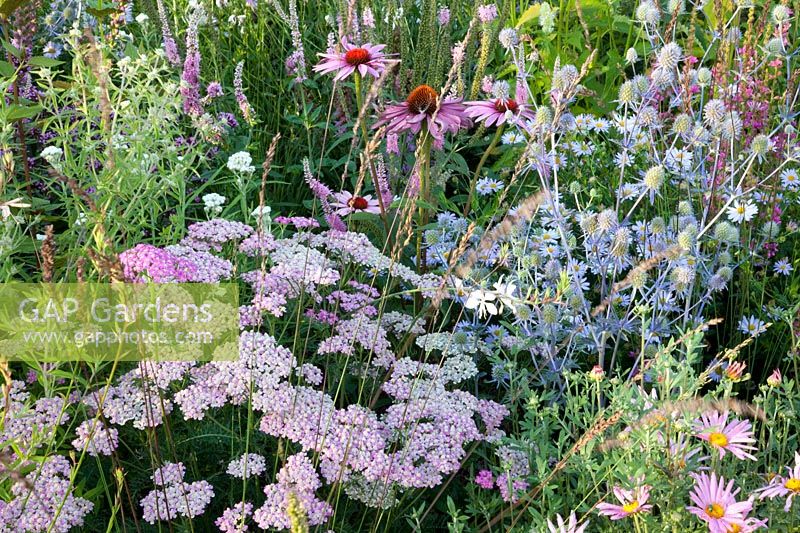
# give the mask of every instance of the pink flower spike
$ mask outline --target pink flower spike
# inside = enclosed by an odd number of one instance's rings
[[[335,72],[334,80],[343,80],[357,71],[363,77],[369,75],[375,78],[379,77],[386,67],[386,57],[382,51],[386,45],[374,45],[367,43],[361,46],[357,46],[346,42],[342,43],[343,52],[332,52],[319,54],[323,59],[312,69],[316,72],[326,74]]]
[[[613,490],[614,494],[621,505],[613,504],[604,502],[597,505],[600,514],[607,516],[612,520],[621,520],[634,514],[648,512],[652,509],[652,505],[648,504],[650,487],[646,485],[642,485],[633,490],[628,490],[615,486]]]

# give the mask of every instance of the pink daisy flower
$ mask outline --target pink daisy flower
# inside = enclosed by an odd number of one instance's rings
[[[786,467],[789,472],[787,477],[777,475],[771,479],[768,485],[755,491],[756,493],[760,493],[759,499],[782,497],[786,497],[786,503],[783,510],[788,513],[790,511],[794,497],[800,497],[800,452],[795,452],[795,467]]]
[[[601,515],[607,516],[612,520],[620,520],[637,513],[649,512],[652,508],[652,505],[646,503],[649,499],[650,486],[646,485],[642,485],[632,490],[627,490],[615,485],[613,492],[621,505],[603,502],[597,505],[598,510]]]
[[[723,477],[718,478],[714,472],[709,477],[706,473],[698,474],[693,474],[696,483],[690,495],[694,506],[687,506],[687,510],[708,524],[710,533],[728,533],[732,531],[742,531],[747,525],[746,515],[752,510],[752,501],[737,502],[735,498],[740,489],[733,490],[733,479],[726,485]]]
[[[562,518],[560,514],[556,514],[556,525],[548,519],[547,524],[550,533],[583,533],[587,527],[589,523],[588,521],[578,527],[576,516],[574,512],[571,512],[568,520],[566,521]]]
[[[345,216],[357,212],[363,212],[375,214],[380,214],[380,209],[378,199],[373,199],[371,195],[361,196],[355,196],[348,191],[342,191],[332,194],[336,200],[331,205],[336,208],[336,213],[340,216]]]
[[[446,98],[439,101],[439,95],[434,89],[427,85],[420,85],[410,92],[405,102],[388,106],[374,127],[376,128],[386,124],[388,134],[395,134],[407,131],[417,134],[422,130],[424,122],[427,131],[438,141],[442,141],[444,132],[454,133],[463,127],[471,126],[471,122],[467,116],[461,99]]]
[[[694,422],[695,436],[707,442],[713,447],[718,450],[721,458],[728,452],[740,459],[757,460],[749,451],[757,450],[751,444],[757,442],[753,436],[752,426],[749,421],[734,419],[728,422],[729,411],[721,413],[715,411],[702,414],[700,419]]]
[[[522,117],[531,120],[534,118],[533,112],[528,108],[527,104],[519,103],[512,98],[498,98],[494,100],[484,101],[469,101],[465,102],[466,108],[466,114],[478,122],[483,122],[488,127],[494,125],[499,126],[507,122],[514,123]]]
[[[342,45],[344,52],[332,52],[319,54],[323,59],[312,69],[316,72],[323,74],[335,72],[334,80],[343,80],[349,76],[357,70],[362,77],[368,74],[377,79],[386,67],[386,57],[382,51],[386,45],[374,45],[367,43],[361,46],[357,46],[344,41]]]

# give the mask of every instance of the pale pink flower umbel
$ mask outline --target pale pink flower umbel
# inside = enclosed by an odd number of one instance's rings
[[[735,419],[728,421],[729,411],[721,413],[714,411],[702,414],[700,419],[695,421],[694,425],[695,435],[708,443],[719,452],[721,459],[728,452],[740,459],[757,460],[750,452],[757,449],[750,444],[757,442],[753,436],[752,426],[749,421]]]
[[[589,523],[588,521],[579,526],[574,511],[570,513],[569,519],[565,521],[560,514],[556,514],[556,522],[555,524],[548,519],[547,524],[550,533],[583,533],[587,527]]]
[[[709,477],[706,473],[698,474],[693,474],[696,483],[690,495],[693,506],[687,506],[687,510],[708,524],[710,533],[727,533],[747,526],[746,516],[752,509],[752,502],[748,500],[743,502],[737,502],[735,497],[740,489],[733,490],[733,479],[726,485],[723,477],[718,478],[714,472]]]
[[[406,131],[410,131],[415,134],[419,133],[424,125],[435,140],[442,142],[444,132],[454,133],[463,127],[471,126],[471,122],[467,116],[461,99],[451,98],[444,98],[439,102],[438,93],[428,85],[421,85],[412,90],[405,102],[388,106],[374,127],[387,126],[387,133],[396,134]]]
[[[784,509],[785,512],[790,512],[794,497],[800,497],[800,452],[795,452],[795,467],[786,467],[789,472],[787,477],[777,475],[773,477],[768,485],[754,492],[760,493],[759,497],[760,499],[780,497],[786,497],[786,501]]]
[[[465,102],[466,108],[466,113],[477,122],[484,122],[484,125],[488,127],[494,125],[499,126],[507,122],[513,124],[522,117],[531,120],[535,117],[526,104],[518,102],[511,98],[497,98],[497,99],[486,101],[471,101]]]
[[[375,45],[368,43],[358,46],[346,42],[342,42],[343,51],[318,54],[323,58],[313,69],[316,72],[323,74],[335,72],[334,80],[343,80],[357,71],[363,77],[369,75],[375,78],[379,77],[386,67],[386,57],[382,51],[386,45]]]
[[[346,216],[353,213],[359,212],[363,212],[375,214],[380,214],[379,202],[370,195],[362,196],[356,196],[348,191],[343,191],[332,194],[336,200],[330,204],[336,209],[336,213],[340,216]]]
[[[620,520],[637,513],[648,512],[652,509],[652,505],[647,503],[651,486],[643,485],[632,490],[628,490],[617,486],[614,487],[613,492],[620,504],[620,505],[604,502],[597,505],[598,510],[601,515],[607,516],[612,520]]]

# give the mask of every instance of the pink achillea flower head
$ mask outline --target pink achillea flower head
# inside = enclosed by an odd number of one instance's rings
[[[613,489],[614,494],[619,501],[620,505],[604,502],[597,505],[600,514],[607,516],[612,520],[621,520],[636,513],[645,513],[652,510],[652,504],[647,504],[651,487],[647,485],[641,485],[633,490],[629,490],[616,486]]]
[[[507,122],[511,124],[516,122],[521,118],[532,120],[535,116],[525,103],[518,103],[514,98],[497,98],[497,99],[485,101],[469,101],[465,102],[466,108],[466,114],[472,118],[477,122],[484,122],[484,125],[488,127],[493,125],[500,126]]]
[[[749,452],[757,449],[750,445],[756,441],[753,435],[752,426],[749,421],[735,419],[728,421],[729,411],[721,413],[714,411],[702,414],[700,419],[695,421],[694,428],[697,437],[707,442],[714,448],[718,450],[721,458],[729,452],[739,459],[746,459],[755,460],[755,457]]]
[[[574,511],[570,513],[569,519],[565,521],[560,514],[556,514],[556,522],[555,524],[548,519],[547,524],[550,533],[583,533],[587,527],[589,523],[588,521],[579,526]]]
[[[362,212],[376,214],[380,214],[379,202],[370,195],[362,196],[356,196],[348,191],[343,191],[332,194],[336,201],[331,204],[336,209],[336,213],[340,216],[346,216],[353,213]]]
[[[784,511],[789,513],[793,502],[793,498],[800,497],[800,452],[795,452],[795,467],[786,467],[789,472],[787,477],[777,475],[771,479],[768,485],[755,491],[756,493],[760,493],[759,497],[760,499],[780,497],[786,497],[786,501]]]
[[[487,490],[492,489],[494,485],[494,481],[492,473],[488,470],[480,470],[476,476],[474,482],[479,486]]]
[[[386,57],[382,51],[386,45],[374,45],[369,43],[359,46],[346,42],[342,42],[343,52],[319,53],[323,59],[312,69],[316,72],[323,74],[335,72],[334,80],[343,80],[357,71],[363,77],[369,75],[375,78],[379,77],[386,67]]]
[[[387,133],[396,134],[406,131],[410,131],[415,134],[421,131],[424,123],[428,132],[437,141],[442,142],[444,132],[454,133],[463,127],[467,127],[472,124],[465,112],[464,106],[461,99],[453,98],[445,98],[439,101],[439,94],[432,87],[422,84],[410,92],[405,102],[388,106],[374,127],[387,126]]]
[[[687,506],[687,510],[708,524],[710,533],[727,533],[731,531],[742,531],[747,525],[746,515],[752,510],[752,501],[737,502],[735,497],[740,489],[733,490],[733,479],[726,485],[723,477],[718,478],[713,471],[709,477],[706,473],[692,475],[697,483],[690,494],[693,505]]]

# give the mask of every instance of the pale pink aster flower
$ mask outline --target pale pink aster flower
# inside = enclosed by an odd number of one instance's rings
[[[750,445],[756,441],[753,435],[752,426],[749,421],[734,419],[728,423],[728,411],[721,413],[714,411],[702,414],[700,419],[695,421],[694,426],[695,436],[707,442],[713,447],[718,450],[721,458],[728,452],[740,459],[757,460],[750,452],[757,449]]]
[[[614,494],[619,501],[621,505],[613,504],[604,502],[597,505],[600,514],[607,516],[612,520],[620,520],[637,513],[648,512],[652,510],[652,504],[647,504],[651,487],[647,485],[642,485],[633,490],[629,490],[616,486],[613,489]]]
[[[423,84],[415,88],[408,96],[405,102],[388,106],[374,127],[379,127],[388,124],[387,133],[396,134],[406,131],[410,131],[415,134],[421,131],[424,123],[428,131],[435,140],[442,141],[444,132],[454,133],[463,127],[467,127],[472,124],[465,112],[461,98],[446,98],[438,101],[439,94],[431,87]]]
[[[370,195],[362,196],[356,196],[348,191],[343,191],[332,194],[336,201],[331,203],[332,207],[336,208],[336,213],[340,216],[346,216],[353,213],[359,212],[363,212],[375,214],[380,214],[379,202]]]
[[[547,524],[550,533],[583,533],[587,527],[589,523],[588,521],[579,526],[574,511],[570,513],[568,520],[565,521],[560,514],[556,514],[556,525],[548,519]]]
[[[755,491],[756,493],[760,493],[759,497],[760,499],[780,497],[786,497],[786,502],[784,508],[784,512],[790,512],[794,497],[800,497],[800,452],[795,452],[795,467],[786,467],[789,472],[787,477],[777,475],[771,479],[768,485]]]
[[[706,473],[692,475],[697,483],[690,494],[694,506],[687,506],[687,510],[708,524],[710,533],[726,533],[746,527],[746,515],[753,509],[751,500],[737,502],[735,497],[740,489],[733,490],[733,479],[726,485],[723,477],[718,478],[714,472],[709,477]]]
[[[319,53],[323,59],[312,69],[316,72],[323,74],[335,72],[334,80],[343,80],[357,71],[362,77],[368,74],[375,78],[379,77],[386,67],[386,57],[382,51],[386,45],[381,44],[375,45],[368,43],[361,46],[357,46],[346,42],[342,42],[343,52]]]
[[[466,108],[466,114],[472,118],[477,122],[484,122],[484,125],[488,127],[494,125],[499,126],[507,122],[512,123],[517,122],[521,117],[533,121],[534,115],[527,105],[522,103],[518,103],[512,98],[497,98],[497,99],[485,101],[469,101],[465,102]]]

